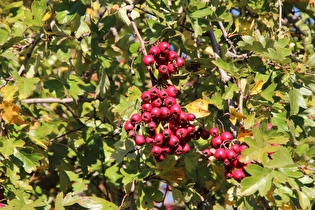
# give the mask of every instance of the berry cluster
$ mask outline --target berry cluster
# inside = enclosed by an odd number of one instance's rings
[[[226,131],[224,132],[220,135],[218,129],[214,127],[214,128],[210,129],[210,135],[214,137],[211,141],[211,145],[215,150],[214,155],[215,159],[224,163],[225,168],[226,172],[225,173],[225,177],[228,179],[234,178],[236,181],[241,182],[241,180],[246,177],[244,171],[245,167],[249,164],[245,164],[239,161],[242,155],[242,151],[246,148],[248,148],[248,146],[244,144],[243,145],[239,145],[233,142],[233,137],[231,133]],[[212,155],[212,153],[210,149],[206,149],[202,152],[205,157],[208,157]]]
[[[205,139],[209,138],[210,134],[209,135],[201,128],[196,129],[196,127],[191,123],[196,120],[196,116],[191,113],[185,113],[177,102],[176,98],[179,96],[180,92],[175,86],[170,85],[165,89],[159,89],[155,87],[151,88],[150,91],[144,91],[141,96],[142,102],[141,109],[141,113],[135,113],[131,115],[130,119],[126,122],[124,127],[130,138],[134,139],[136,144],[140,146],[144,145],[146,143],[152,147],[151,152],[155,159],[155,160],[159,162],[164,160],[166,154],[171,154],[179,155],[188,153],[190,150],[190,146],[188,143],[192,139],[197,140],[201,137]],[[147,135],[145,138],[143,135],[137,134],[137,126],[146,126],[146,131]]]
[[[161,42],[158,46],[152,46],[149,51],[149,54],[144,56],[143,61],[146,66],[151,66],[155,63],[160,75],[163,80],[167,80],[170,78],[171,74],[173,74],[177,73],[179,68],[183,66],[184,66],[185,62],[183,58],[179,57],[175,51],[171,51],[171,48],[169,43],[165,42]]]

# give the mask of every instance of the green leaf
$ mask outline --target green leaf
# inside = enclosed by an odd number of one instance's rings
[[[202,18],[212,14],[215,11],[213,10],[209,7],[207,7],[202,9],[197,10],[190,14],[192,18]]]
[[[15,153],[14,152],[15,148],[19,147],[23,147],[25,143],[23,140],[16,140],[13,138],[0,137],[0,141],[2,144],[2,146],[0,148],[0,153],[6,158]]]
[[[68,90],[70,94],[74,99],[78,99],[80,95],[82,95],[84,94],[84,90],[80,87],[80,85],[84,85],[83,81],[78,78],[77,76],[71,75],[70,75],[69,79],[67,79],[68,86]]]
[[[314,157],[315,155],[315,146],[313,147],[311,147],[306,153],[307,156],[310,157]]]
[[[47,137],[51,132],[51,128],[49,126],[45,126],[43,125],[33,130],[30,130],[29,132],[29,136],[32,141],[36,144],[40,146],[46,150],[49,143],[49,139]]]
[[[223,60],[220,58],[218,58],[217,61],[214,61],[213,59],[212,63],[216,65],[218,67],[228,72],[233,72],[234,66],[232,62],[228,62]]]
[[[277,84],[273,83],[272,84],[268,86],[265,90],[260,93],[261,96],[267,100],[273,103],[274,103],[274,98],[273,100],[274,92],[274,91],[277,86]]]
[[[298,113],[299,111],[299,107],[306,108],[307,108],[307,104],[305,100],[301,94],[300,94],[299,90],[293,87],[292,87],[289,92],[290,110],[290,114],[291,116]]]
[[[308,60],[306,63],[308,65],[313,68],[315,68],[315,52]]]
[[[20,98],[23,99],[29,97],[36,88],[36,84],[40,81],[39,78],[26,78],[19,76],[20,75],[16,72],[13,72],[12,74],[14,78],[19,89]]]
[[[78,200],[78,204],[81,205],[81,206],[89,209],[102,210],[108,209],[109,210],[114,210],[118,209],[118,206],[115,204],[104,199],[98,197],[86,196],[82,196],[80,200]]]
[[[135,101],[140,99],[141,97],[142,92],[141,92],[139,88],[135,86],[130,87],[128,88],[127,97],[128,101]]]
[[[294,178],[299,178],[303,176],[303,174],[295,164],[291,165],[288,165],[282,168],[279,168],[279,171],[286,175],[286,176]]]
[[[70,206],[78,202],[79,200],[80,202],[80,197],[78,196],[72,196],[72,193],[68,193],[64,198],[64,196],[63,192],[60,192],[56,197],[55,205],[55,209],[65,210],[64,206]]]
[[[6,86],[1,88],[1,95],[3,96],[3,100],[8,101],[9,101],[17,97],[17,94],[16,94],[18,91],[19,90],[17,86],[8,85]]]
[[[279,168],[284,167],[289,165],[294,164],[294,163],[291,156],[288,148],[280,147],[279,151],[271,155],[272,159],[265,165],[265,167],[270,168]]]
[[[228,99],[232,99],[234,95],[234,92],[236,92],[240,90],[239,87],[237,87],[233,82],[232,84],[229,80],[228,85],[228,86],[225,90],[224,95],[223,93],[222,98],[226,100]]]
[[[181,190],[178,189],[174,187],[172,187],[172,194],[174,201],[176,201],[180,202],[184,200],[184,196]]]
[[[297,190],[298,195],[299,199],[299,203],[302,209],[307,209],[311,206],[310,199],[304,194],[305,193],[299,190]]]
[[[258,190],[261,196],[265,196],[270,189],[271,187],[271,182],[272,176],[269,172],[269,174],[265,175],[258,174],[254,176],[246,177],[242,180],[241,185],[241,191],[243,195],[250,195],[254,193]]]
[[[23,166],[26,172],[29,173],[30,173],[36,170],[39,165],[40,167],[40,163],[39,160],[43,159],[43,155],[38,153],[34,153],[31,148],[27,148],[25,149],[14,149],[14,156],[21,160],[23,162]]]
[[[256,117],[255,113],[250,114],[248,117],[247,115],[247,119],[244,119],[244,125],[245,129],[249,129],[250,128],[257,123],[255,121],[255,115]]]
[[[286,120],[287,112],[282,112],[278,113],[272,112],[271,113],[273,117],[271,118],[271,122],[273,125],[277,125],[280,132],[284,132],[289,130],[288,127],[288,123],[287,125]]]

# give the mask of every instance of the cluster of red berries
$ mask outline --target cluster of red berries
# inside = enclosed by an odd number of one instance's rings
[[[125,124],[124,128],[128,134],[128,137],[134,139],[136,144],[140,146],[144,145],[146,143],[152,147],[151,152],[155,159],[155,160],[159,162],[164,160],[166,154],[172,154],[179,155],[188,153],[190,150],[190,146],[188,143],[192,139],[197,140],[201,137],[205,139],[209,138],[210,134],[207,136],[203,128],[197,128],[191,123],[196,120],[196,116],[191,113],[185,113],[177,102],[176,98],[179,96],[180,92],[175,86],[170,85],[165,89],[159,89],[155,87],[151,88],[150,91],[144,91],[141,96],[142,101],[141,110],[141,115],[137,113],[132,114],[129,120]],[[145,138],[143,135],[137,134],[137,126],[146,126],[147,128],[146,133],[149,135]]]
[[[241,182],[241,180],[246,177],[244,171],[245,167],[249,164],[245,164],[240,161],[240,159],[242,155],[242,151],[246,148],[248,148],[248,146],[244,144],[243,145],[239,145],[233,142],[233,137],[231,133],[226,131],[224,132],[220,135],[218,129],[214,127],[214,128],[210,129],[210,135],[214,137],[211,141],[211,146],[215,149],[214,156],[218,161],[222,161],[224,164],[226,172],[225,173],[225,177],[228,179],[234,178],[236,181]],[[202,152],[205,157],[208,157],[212,155],[212,153],[210,149],[206,149]]]
[[[183,66],[185,63],[184,59],[178,56],[176,52],[171,50],[170,44],[166,42],[162,42],[157,46],[152,46],[149,51],[149,54],[144,56],[143,61],[146,66],[151,66],[156,63],[156,67],[158,70],[160,75],[163,80],[167,80],[170,78],[171,74],[173,74],[177,73],[179,68]]]

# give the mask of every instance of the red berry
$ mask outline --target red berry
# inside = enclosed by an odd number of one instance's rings
[[[221,136],[218,136],[214,138],[211,140],[211,146],[216,149],[220,147],[222,143]]]
[[[210,137],[210,133],[209,130],[204,128],[204,129],[201,130],[200,137],[205,140],[206,140]]]
[[[156,129],[156,123],[154,122],[149,122],[148,125],[148,129],[152,131]]]
[[[234,163],[235,167],[237,168],[241,168],[245,165],[244,164],[243,162],[240,162],[240,157],[241,159],[242,155],[238,155]]]
[[[241,145],[239,149],[239,151],[241,154],[243,150],[247,148],[248,148],[248,146],[244,144],[245,145]]]
[[[200,138],[200,132],[195,132],[195,134],[191,137],[195,140],[199,140]]]
[[[182,152],[183,154],[187,154],[190,150],[190,148],[189,144],[185,143],[182,145]]]
[[[166,65],[160,65],[158,69],[159,73],[162,74],[168,74],[169,72],[169,71]]]
[[[180,129],[176,130],[176,137],[181,140],[184,140],[187,135],[188,134],[187,129],[183,128],[178,128]]]
[[[144,91],[141,96],[141,99],[144,100],[142,101],[146,103],[150,102],[151,98],[151,95],[149,91]]]
[[[155,129],[153,130],[148,130],[148,133],[150,137],[155,138],[156,134],[157,134],[157,130]]]
[[[166,107],[161,107],[160,110],[160,118],[161,120],[165,120],[169,118],[170,116],[170,110]]]
[[[137,134],[135,138],[135,143],[140,146],[141,146],[146,142],[144,137],[141,135]]]
[[[159,46],[160,51],[163,53],[169,54],[167,53],[169,53],[171,48],[169,44],[170,43],[165,42],[161,42]]]
[[[178,145],[177,148],[176,148],[174,153],[177,155],[180,155],[181,154],[183,149],[181,145]]]
[[[165,90],[161,90],[159,93],[159,97],[162,99],[166,99],[168,96],[167,91]]]
[[[156,107],[154,107],[153,109],[152,107],[151,113],[151,117],[154,119],[158,119],[160,115],[160,108]]]
[[[168,140],[173,133],[170,129],[165,129],[164,128],[163,133],[164,140]]]
[[[186,129],[187,129],[188,134],[191,138],[195,133],[196,131],[195,126],[194,126],[190,124],[189,124]]]
[[[188,124],[187,123],[187,114],[183,111],[181,111],[179,116],[179,120],[182,125]]]
[[[222,133],[221,138],[222,142],[226,141],[227,140],[232,140],[233,138],[232,134],[230,132],[226,131]]]
[[[133,125],[137,124],[141,122],[141,116],[137,113],[133,114],[130,118],[130,120]]]
[[[192,121],[196,120],[196,116],[194,114],[190,113],[187,114],[187,119],[188,121]]]
[[[180,68],[185,65],[185,62],[183,58],[179,57],[177,57],[177,64],[178,68]]]
[[[236,154],[240,152],[240,148],[238,144],[235,144],[231,146],[231,150],[233,150]]]
[[[153,107],[160,107],[161,106],[163,102],[162,102],[161,98],[157,98],[155,99],[151,102],[151,103]]]
[[[230,161],[234,161],[235,160],[237,155],[236,155],[235,151],[231,150],[227,150],[226,153],[226,158]]]
[[[0,203],[0,208],[4,207],[5,205],[2,203]]]
[[[132,130],[134,129],[134,125],[130,122],[132,121],[127,121],[124,126],[125,131],[128,133]]]
[[[160,155],[162,151],[161,147],[157,146],[153,146],[151,150],[152,155],[157,156],[159,156]]]
[[[154,145],[154,138],[148,137],[146,137],[146,143],[149,145]]]
[[[162,154],[166,154],[170,153],[170,148],[167,146],[162,146]]]
[[[159,47],[155,46],[152,46],[149,51],[150,52],[148,53],[154,57],[158,57],[160,53],[160,51]]]
[[[150,89],[150,92],[151,98],[158,98],[159,96],[159,90],[155,87],[154,87]]]
[[[169,138],[168,145],[171,147],[177,147],[178,146],[180,142],[178,138],[174,135],[171,135],[170,140]]]
[[[151,103],[145,103],[143,104],[142,105],[142,112],[151,112],[152,108],[152,107]]]
[[[155,136],[154,141],[156,146],[161,146],[163,143],[163,135],[159,133],[158,132]]]
[[[233,178],[233,175],[231,171],[226,171],[225,173],[225,177],[226,179],[230,179]]]
[[[173,105],[177,103],[176,99],[172,97],[167,97],[164,102],[165,102],[165,106],[170,109]]]
[[[174,74],[177,73],[177,70],[174,65],[170,63],[170,64],[167,65],[167,67],[169,71],[170,74]]]
[[[222,148],[218,148],[215,152],[215,158],[219,161],[224,161],[224,160],[226,157],[226,151]]]
[[[132,139],[136,139],[135,138],[137,134],[135,130],[132,130],[128,132],[128,137]]]
[[[148,123],[150,122],[152,118],[151,117],[151,113],[149,112],[144,112],[142,115],[142,121]]]
[[[160,156],[154,156],[155,160],[158,162],[162,162],[165,158],[166,157],[162,154],[158,155]]]
[[[175,86],[171,85],[172,86],[168,86],[166,90],[169,96],[172,97],[177,97],[179,95],[179,91]]]
[[[170,115],[177,118],[178,117],[179,117],[181,112],[181,108],[178,104],[174,104],[170,109]]]
[[[243,178],[244,180],[245,176],[245,175],[242,169],[238,169],[233,172],[233,177],[236,181],[241,182]]]
[[[210,150],[211,149],[207,149],[203,150],[203,156],[208,157],[210,157],[212,154]]]
[[[143,58],[143,63],[147,66],[148,66],[152,65],[155,61],[154,57],[151,55],[145,55]]]
[[[216,128],[214,127],[210,129],[210,135],[214,137],[217,137],[219,134],[219,130]]]
[[[169,121],[169,125],[171,130],[175,130],[179,129],[179,125],[180,127],[178,119],[174,118],[171,118]]]
[[[169,61],[172,62],[172,61],[177,59],[178,57],[177,53],[174,51],[170,51],[168,57]]]

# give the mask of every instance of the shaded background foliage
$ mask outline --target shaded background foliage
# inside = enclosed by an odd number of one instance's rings
[[[166,191],[171,191],[176,206],[189,209],[206,208],[252,208],[256,207],[290,209],[310,209],[314,202],[315,106],[314,1],[249,1],[245,0],[225,1],[144,1],[56,1],[37,0],[33,1],[10,1],[0,1],[0,64],[1,108],[0,159],[1,185],[3,189],[2,203],[8,204],[7,208],[13,209],[88,208],[92,209],[165,208]],[[121,127],[136,110],[142,92],[152,87],[151,79],[142,61],[144,51],[140,41],[144,41],[146,50],[159,41],[168,41],[179,55],[186,59],[186,66],[169,81],[181,90],[180,105],[198,116],[198,124],[208,128],[218,126],[221,131],[231,129],[235,138],[248,144],[250,148],[244,150],[242,161],[247,162],[256,161],[246,169],[247,176],[240,184],[234,180],[225,180],[223,163],[200,157],[200,151],[211,146],[208,140],[199,140],[191,143],[192,150],[186,155],[179,158],[169,157],[161,163],[155,162],[147,145],[138,150]],[[276,126],[267,132],[267,122]],[[272,159],[268,158],[268,152],[274,152]],[[253,126],[260,122],[259,129]],[[271,147],[272,142],[280,145]]]

